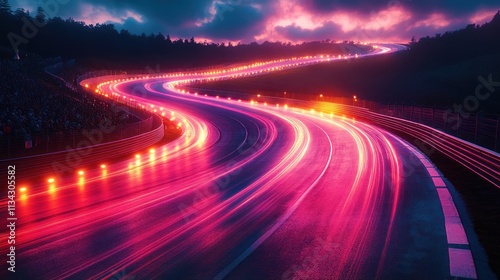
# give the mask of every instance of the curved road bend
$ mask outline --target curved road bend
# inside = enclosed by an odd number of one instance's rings
[[[18,182],[29,185],[29,191],[18,202],[19,235],[17,241],[18,277],[28,279],[125,277],[175,279],[269,279],[402,278],[443,279],[453,277],[476,278],[477,274],[464,230],[443,179],[427,159],[400,139],[376,127],[350,120],[290,108],[182,94],[167,90],[166,78],[111,83],[103,90],[129,96],[135,87],[144,88],[146,93],[134,98],[167,114],[183,128],[183,136],[175,141],[120,161],[105,163],[107,167],[89,170],[57,182]]]

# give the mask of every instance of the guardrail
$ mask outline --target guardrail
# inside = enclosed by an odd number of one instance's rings
[[[404,133],[413,137],[419,140],[464,166],[500,189],[500,154],[458,138],[438,130],[422,124],[394,117],[384,115],[368,111],[358,111],[357,116],[363,118],[367,121],[377,124],[379,126]]]
[[[94,129],[87,129],[63,132],[31,133],[29,139],[26,139],[24,135],[5,135],[0,138],[0,159],[27,156],[46,153],[51,153],[71,148],[76,148],[80,142],[88,140],[90,134],[99,127]],[[99,143],[111,142],[131,137],[140,134],[145,133],[153,129],[153,118],[151,115],[149,118],[134,123],[110,127],[105,128],[110,133],[103,133],[99,140]]]
[[[439,108],[410,105],[380,105],[373,109],[374,112],[407,120],[426,125],[462,139],[497,152],[500,151],[500,116],[496,115],[480,113],[473,114],[469,113],[461,115],[452,111],[450,108]]]
[[[31,156],[21,157],[12,159],[0,160],[0,165],[7,164],[12,165],[16,165],[16,171],[25,178],[50,173],[61,175],[74,169],[83,166],[88,166],[101,163],[107,159],[127,155],[132,151],[145,149],[150,147],[159,141],[164,137],[164,124],[159,116],[153,115],[152,122],[153,129],[147,132],[119,140],[114,141],[101,144],[86,146],[80,148]],[[87,141],[92,142],[88,138]]]
[[[131,150],[140,150],[148,148],[163,139],[165,132],[165,126],[162,119],[159,115],[148,112],[140,108],[127,107],[127,112],[136,117],[139,121],[134,123],[117,126],[112,126],[105,124],[101,127],[93,129],[60,133],[45,133],[33,134],[29,142],[30,148],[11,156],[11,149],[15,146],[23,150],[23,146],[27,144],[23,136],[0,137],[0,166],[7,165],[16,165],[17,170],[23,173],[25,177],[36,176],[49,172],[53,172],[57,175],[84,165],[91,165],[113,157],[117,157],[129,154]],[[68,87],[77,93],[84,94],[92,94],[93,98],[107,102],[118,103],[118,100],[110,100],[88,92],[81,86],[72,86],[64,80],[46,69],[46,73],[57,82]]]
[[[246,99],[250,96],[257,100],[257,95],[270,97],[281,98],[284,100],[297,100],[308,101],[327,102],[358,107],[367,108],[373,112],[408,120],[426,125],[442,131],[467,141],[500,153],[500,115],[486,114],[481,112],[474,114],[469,112],[465,115],[461,115],[448,108],[429,107],[413,105],[394,104],[386,105],[371,101],[365,100],[355,96],[351,98],[327,96],[320,94],[314,95],[289,92],[255,91],[245,91],[244,89],[240,92],[246,95]],[[185,88],[195,90],[210,90],[203,88],[204,81],[196,81]],[[209,89],[223,93],[235,94],[215,87]]]
[[[323,112],[327,114],[332,113],[336,115],[343,114],[371,123],[386,129],[403,133],[421,141],[430,147],[440,152],[464,166],[496,187],[500,189],[500,154],[438,130],[429,126],[412,121],[385,115],[373,111],[373,109],[350,105],[319,101],[312,102],[310,101],[287,98],[267,96],[261,96],[257,98],[253,95],[224,91],[190,88],[192,90],[213,95],[217,94],[223,97],[241,98],[257,100],[261,103],[266,102],[270,104],[274,103],[314,109],[318,112]],[[419,143],[412,143],[416,145]]]
[[[495,186],[500,189],[500,154],[479,146],[424,124],[413,121],[415,115],[421,123],[426,120],[425,110],[421,108],[416,110],[411,108],[410,120],[405,120],[404,109],[398,117],[386,115],[391,112],[389,106],[363,100],[344,98],[334,98],[320,95],[316,96],[296,94],[288,94],[284,93],[274,93],[276,96],[259,96],[260,101],[276,102],[281,104],[285,103],[296,106],[303,106],[306,101],[308,107],[312,106],[310,101],[315,101],[314,105],[318,111],[337,113],[341,112],[367,121],[388,129],[394,130],[411,136],[423,142],[469,169]],[[100,71],[96,73],[89,73],[85,78],[94,77],[98,75],[121,75],[130,73],[111,71]],[[498,149],[498,138],[500,119],[494,125],[495,131],[492,150]],[[475,141],[481,138],[478,117],[476,116],[473,136]],[[230,92],[231,96],[238,95],[248,98],[248,93],[239,93]],[[432,110],[432,125],[439,125],[434,122],[435,115],[440,113]],[[214,92],[229,93],[221,90],[210,90]],[[397,110],[393,110],[392,114],[397,114]],[[85,79],[78,79],[79,84]],[[459,130],[456,136],[461,136]],[[385,115],[380,113],[384,111]]]
[[[92,129],[84,129],[68,131],[30,133],[29,136],[23,135],[6,135],[0,136],[0,159],[9,159],[27,157],[78,148],[78,144],[83,141],[87,141],[90,133],[99,127]],[[148,132],[154,129],[153,122],[153,114],[145,111],[140,108],[124,107],[117,106],[119,100],[112,100],[106,99],[88,92],[82,87],[77,86],[67,82],[51,72],[48,68],[53,68],[63,63],[60,62],[52,66],[46,67],[45,71],[49,78],[60,85],[65,86],[71,89],[69,96],[76,98],[80,98],[86,95],[91,95],[93,99],[109,103],[112,101],[112,109],[122,111],[131,117],[132,123],[118,125],[112,127],[112,131],[108,126],[106,129],[107,133],[103,133],[99,140],[98,144],[120,140]]]

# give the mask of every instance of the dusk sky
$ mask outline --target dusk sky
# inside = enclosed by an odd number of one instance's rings
[[[67,3],[61,5],[56,13],[48,11],[48,16],[70,17],[88,24],[111,23],[118,29],[127,29],[133,33],[157,33],[168,34],[173,38],[189,38],[193,35],[197,41],[234,42],[247,42],[279,41],[296,43],[305,41],[331,39],[339,41],[344,40],[352,40],[366,42],[408,42],[412,36],[418,38],[464,27],[470,23],[482,24],[491,20],[496,11],[500,9],[500,2],[496,0],[471,1],[467,0],[305,0],[195,0],[173,1],[133,0],[113,1],[81,0],[60,0]],[[12,9],[23,8],[32,12],[36,9],[37,3],[51,1],[23,0],[11,1]]]

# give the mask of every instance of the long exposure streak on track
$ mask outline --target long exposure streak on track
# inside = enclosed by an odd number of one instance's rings
[[[350,119],[286,106],[188,93],[175,88],[183,82],[218,77],[236,77],[299,66],[303,63],[315,63],[345,58],[309,57],[271,62],[218,71],[99,81],[98,91],[109,96],[122,96],[166,115],[182,129],[182,136],[169,143],[85,170],[60,179],[49,173],[44,180],[19,182],[26,186],[26,193],[19,202],[17,247],[20,277],[27,279],[91,279],[130,277],[137,279],[245,279],[337,279],[341,278],[358,279],[386,278],[397,279],[444,279],[450,277],[477,278],[476,271],[459,216],[449,226],[446,214],[457,212],[444,182],[430,162],[404,141],[376,127]],[[401,46],[380,46],[372,55],[394,51]],[[458,232],[461,237],[457,242],[450,241],[450,235]]]

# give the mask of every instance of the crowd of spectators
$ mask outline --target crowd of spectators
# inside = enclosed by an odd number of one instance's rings
[[[0,60],[0,137],[7,135],[25,136],[25,140],[29,140],[33,134],[50,133],[62,133],[87,129],[98,128],[103,120],[111,121],[113,125],[120,125],[128,123],[132,118],[123,111],[116,110],[109,103],[96,99],[92,95],[88,96],[69,94],[68,89],[49,80],[43,70],[44,64],[38,59],[28,59],[24,60]]]
[[[63,80],[74,86],[78,85],[77,84],[77,78],[87,73],[96,71],[96,69],[91,68],[76,64],[74,60],[70,61],[66,61],[52,65],[48,69],[49,72],[57,76]]]

